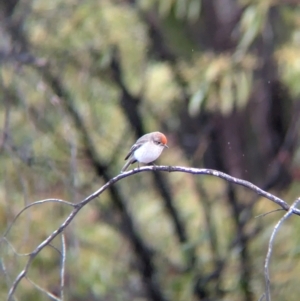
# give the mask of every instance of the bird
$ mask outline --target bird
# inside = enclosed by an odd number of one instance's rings
[[[121,173],[125,172],[130,165],[138,162],[139,167],[139,163],[148,164],[156,160],[161,154],[164,149],[168,148],[166,136],[162,133],[157,131],[146,134],[139,138],[131,148],[129,152],[125,158],[127,161],[123,167]]]

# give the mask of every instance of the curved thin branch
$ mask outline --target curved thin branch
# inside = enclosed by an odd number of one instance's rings
[[[27,281],[31,283],[35,288],[45,294],[53,300],[57,301],[61,301],[63,300],[57,297],[53,294],[43,288],[33,281],[27,277],[25,277]]]
[[[74,207],[75,207],[75,204],[70,202],[58,199],[44,199],[46,200],[42,200],[34,202],[24,207],[15,217],[5,232],[3,236],[6,236],[14,224],[21,214],[29,208],[33,206],[42,204],[50,202],[59,203],[60,203]]]
[[[71,222],[82,208],[91,201],[102,194],[109,187],[122,179],[141,172],[152,171],[177,172],[181,172],[199,175],[208,175],[218,177],[235,184],[243,186],[252,190],[258,194],[270,200],[275,203],[283,209],[288,212],[289,215],[293,214],[300,215],[300,210],[294,207],[296,204],[290,207],[288,203],[272,194],[265,191],[250,182],[233,177],[225,173],[216,170],[192,168],[177,166],[145,166],[140,168],[136,168],[118,175],[113,178],[92,194],[83,200],[76,204],[63,201],[62,203],[65,204],[72,205],[74,208],[62,224],[30,253],[30,257],[24,269],[19,273],[9,291],[7,300],[10,301],[19,283],[27,274],[29,268],[33,260],[42,250],[45,246],[49,245],[52,240],[64,231],[64,230]],[[40,204],[45,203],[46,199],[29,205],[26,208],[35,204]],[[9,232],[10,226],[6,233],[7,234]],[[24,208],[21,212],[25,210]]]
[[[60,278],[61,276],[60,293],[60,300],[64,301],[64,297],[65,279],[65,271],[66,253],[66,245],[65,236],[66,235],[62,234],[61,239],[62,248],[61,265],[61,273]]]
[[[284,209],[280,208],[273,210],[272,211],[261,214],[258,215],[253,218],[256,218],[265,217],[266,216],[273,213],[281,211],[284,211]]]
[[[271,301],[270,284],[269,271],[269,267],[270,259],[272,254],[273,244],[276,235],[279,229],[283,222],[287,220],[292,214],[294,214],[295,207],[299,204],[300,200],[300,198],[298,198],[293,204],[288,211],[278,222],[275,226],[269,241],[269,245],[267,255],[265,261],[265,279],[266,291],[265,293],[266,301]]]

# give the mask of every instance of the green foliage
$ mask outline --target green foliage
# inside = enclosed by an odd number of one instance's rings
[[[209,54],[210,55],[198,57],[194,59],[194,66],[198,66],[198,68],[191,68],[190,64],[182,66],[182,71],[194,94],[190,100],[189,107],[189,111],[191,115],[197,115],[201,108],[213,111],[219,111],[223,114],[226,115],[231,113],[234,107],[243,108],[247,103],[251,92],[253,72],[255,65],[255,58],[248,56],[244,56],[243,61],[237,62],[228,55],[221,55],[216,57]],[[209,95],[210,99],[208,101],[207,99]]]

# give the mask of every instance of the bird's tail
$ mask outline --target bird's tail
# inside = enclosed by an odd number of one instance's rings
[[[129,158],[121,170],[121,173],[125,172],[129,166],[129,165],[133,163],[132,162]]]

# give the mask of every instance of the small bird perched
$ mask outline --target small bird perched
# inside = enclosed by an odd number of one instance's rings
[[[122,169],[121,173],[127,170],[130,164],[134,164],[135,162],[147,164],[152,162],[156,160],[161,154],[164,148],[168,148],[167,143],[167,139],[165,135],[159,132],[152,132],[147,134],[146,134],[139,138],[136,142],[131,148],[129,152],[125,158],[125,160],[128,160]]]

